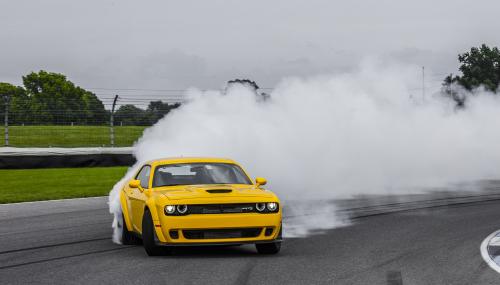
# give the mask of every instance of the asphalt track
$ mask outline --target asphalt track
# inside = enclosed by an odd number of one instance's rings
[[[110,239],[111,218],[103,198],[65,202],[49,202],[0,206],[0,284],[500,284],[500,275],[488,267],[481,257],[479,246],[485,237],[500,228],[500,201],[481,202],[376,215],[355,219],[351,225],[334,229],[305,238],[288,239],[284,242],[281,253],[275,256],[259,256],[252,246],[217,248],[185,248],[178,250],[174,256],[148,257],[141,246],[124,246],[113,244]]]

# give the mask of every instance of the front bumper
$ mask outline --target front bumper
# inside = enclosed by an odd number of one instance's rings
[[[280,232],[281,230],[281,210],[277,213],[270,214],[250,213],[218,214],[195,214],[184,216],[168,216],[160,214],[159,221],[155,221],[155,230],[158,244],[163,245],[224,245],[250,243],[263,243],[277,241],[281,240]],[[220,238],[211,236],[197,237],[185,235],[184,231],[198,230],[217,231],[236,231],[241,230],[242,232],[251,228],[260,230],[250,237],[243,237],[229,236]]]

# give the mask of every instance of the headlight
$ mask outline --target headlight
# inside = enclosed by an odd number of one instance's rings
[[[266,204],[264,203],[257,203],[256,206],[257,211],[262,212],[265,210],[266,206]]]
[[[276,211],[277,209],[277,203],[273,202],[269,202],[271,203],[267,203],[267,209],[272,212]]]
[[[177,207],[177,211],[181,214],[185,214],[187,212],[188,208],[188,206],[186,205],[178,205]]]
[[[165,206],[164,210],[166,214],[173,214],[175,211],[175,206],[173,205],[169,205]]]

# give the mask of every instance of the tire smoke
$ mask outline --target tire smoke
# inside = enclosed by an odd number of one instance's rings
[[[400,194],[420,191],[425,188],[443,186],[451,183],[498,177],[498,166],[500,162],[500,133],[497,126],[500,121],[500,98],[477,89],[470,97],[467,108],[458,110],[452,101],[437,93],[422,100],[414,94],[415,68],[367,63],[355,71],[333,76],[320,76],[308,78],[290,78],[282,80],[270,94],[270,99],[260,100],[254,91],[242,85],[234,85],[224,92],[192,89],[186,93],[188,102],[146,130],[135,146],[135,155],[139,162],[162,157],[183,156],[205,156],[228,157],[240,162],[252,175],[266,177],[269,181],[268,188],[276,192],[282,201],[309,201],[345,198],[361,194]],[[287,226],[292,235],[305,235],[315,228],[340,226],[331,210],[327,210],[328,217],[312,217],[303,222]],[[135,166],[116,186],[110,193],[110,211],[121,220],[118,193],[124,182],[131,179]],[[119,237],[119,230],[115,230],[115,242]]]

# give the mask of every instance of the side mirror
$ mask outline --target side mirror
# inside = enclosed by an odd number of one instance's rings
[[[258,187],[259,186],[265,185],[267,184],[267,180],[266,179],[261,177],[257,177],[255,180],[255,181]]]
[[[140,186],[140,180],[130,180],[129,185],[130,188],[140,188],[141,184]]]

